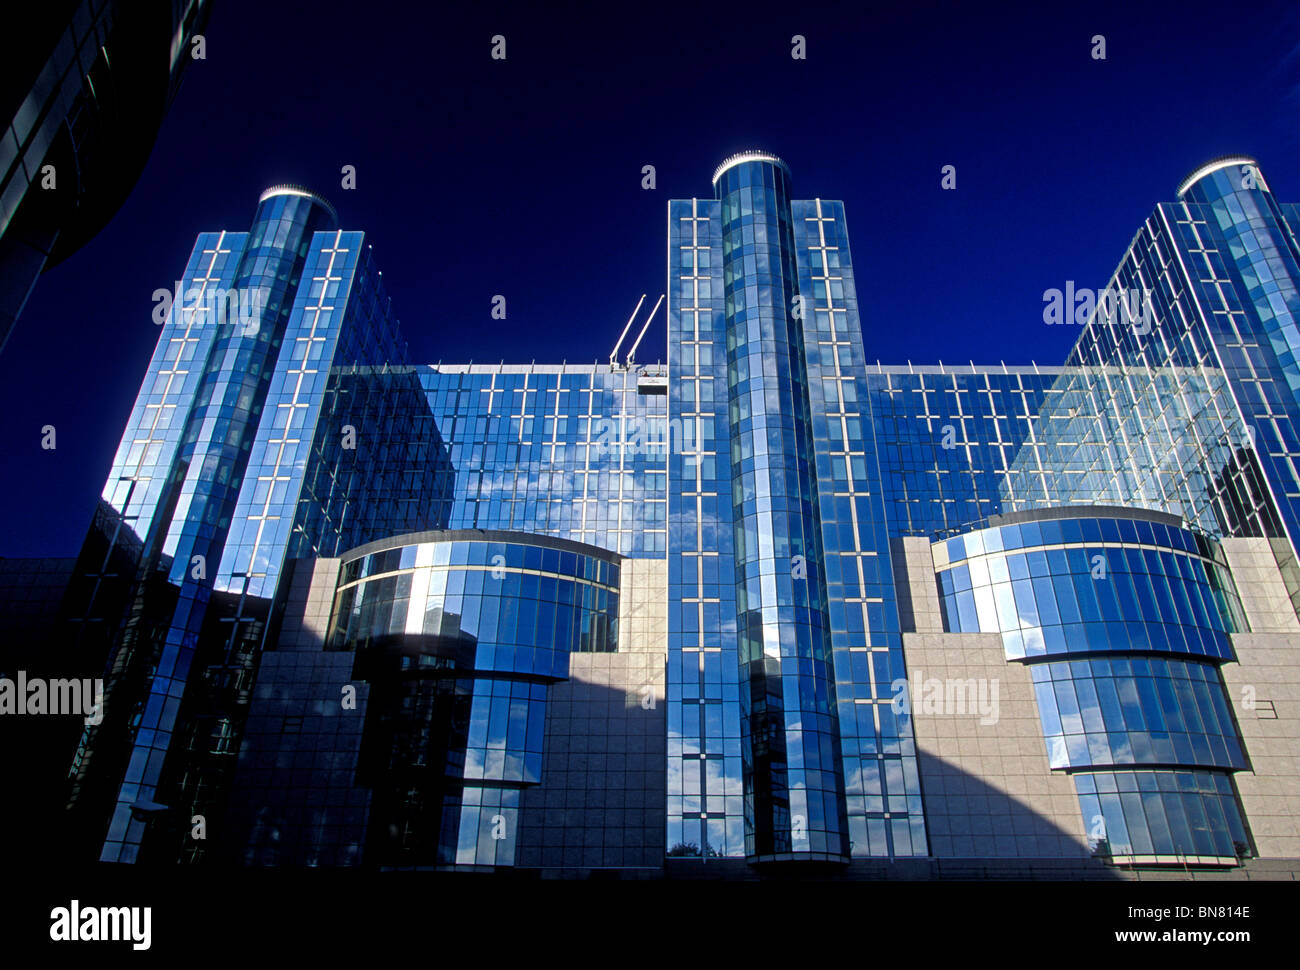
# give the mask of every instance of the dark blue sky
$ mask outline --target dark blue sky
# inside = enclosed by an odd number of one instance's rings
[[[618,11],[563,4],[542,10],[383,3],[329,5],[219,0],[207,35],[208,60],[192,64],[142,179],[111,224],[80,252],[42,277],[0,360],[0,441],[6,454],[0,555],[73,555],[78,548],[157,336],[150,294],[178,277],[198,231],[247,228],[261,188],[279,181],[305,182],[335,202],[344,228],[367,231],[416,361],[604,360],[638,296],[664,290],[666,199],[711,195],[711,170],[730,152],[757,145],[782,155],[792,168],[795,197],[846,201],[868,357],[888,362],[1062,362],[1078,330],[1042,323],[1044,289],[1104,285],[1142,220],[1198,163],[1224,152],[1252,153],[1282,199],[1300,199],[1300,18],[1285,5],[1127,4],[1060,10],[961,4],[878,12],[856,4],[618,4]],[[664,356],[663,311],[637,356],[647,362]],[[508,320],[490,320],[490,299],[499,292],[508,299]],[[490,36],[507,37],[507,61],[489,59]],[[40,427],[57,426],[58,450],[40,450]],[[957,191],[940,190],[940,167],[957,167]],[[357,190],[340,189],[340,168],[357,166]],[[807,37],[807,60],[789,57],[795,33]],[[657,190],[640,188],[645,163],[657,166]],[[1106,37],[1107,60],[1090,58],[1092,35]]]

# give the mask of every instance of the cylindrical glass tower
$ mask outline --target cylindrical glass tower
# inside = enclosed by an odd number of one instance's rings
[[[1250,497],[1244,506],[1233,507],[1237,535],[1261,533],[1290,541],[1275,543],[1275,550],[1292,590],[1300,588],[1300,567],[1291,551],[1300,546],[1300,500],[1296,499],[1294,455],[1300,446],[1295,415],[1300,412],[1300,245],[1292,229],[1296,224],[1294,206],[1282,206],[1274,196],[1256,160],[1246,155],[1225,155],[1207,162],[1186,177],[1176,190],[1187,220],[1174,226],[1189,251],[1205,250],[1209,267],[1199,267],[1188,281],[1199,302],[1210,341],[1251,437],[1223,473],[1236,492]],[[1300,593],[1292,592],[1292,604],[1300,611]],[[1231,286],[1218,286],[1212,279],[1227,280]],[[1257,522],[1250,521],[1252,508],[1258,509]],[[1271,513],[1274,505],[1280,514],[1280,523]]]
[[[741,682],[743,772],[746,814],[746,854],[754,861],[785,859],[848,860],[847,829],[835,703],[834,678],[802,331],[803,307],[797,289],[787,167],[779,158],[759,151],[729,157],[714,174],[715,197],[721,202],[737,599],[737,632]]]
[[[231,292],[211,294],[194,290],[194,302],[206,319],[217,330],[178,456],[188,469],[173,521],[183,524],[169,534],[163,551],[173,556],[171,581],[183,584],[195,553],[218,562],[225,532],[200,528],[204,522],[228,521],[233,508],[285,328],[304,265],[308,243],[316,231],[337,228],[337,213],[325,199],[297,186],[279,185],[263,191]]]
[[[1189,175],[1178,188],[1178,199],[1190,206],[1206,206],[1216,228],[1226,241],[1230,277],[1239,274],[1240,290],[1246,293],[1261,327],[1261,340],[1274,352],[1281,375],[1295,397],[1300,398],[1300,297],[1300,251],[1283,213],[1255,160],[1247,156],[1226,156],[1213,160]]]

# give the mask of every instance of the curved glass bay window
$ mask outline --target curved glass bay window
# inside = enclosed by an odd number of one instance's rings
[[[521,789],[540,782],[547,684],[567,678],[571,652],[616,652],[620,569],[618,555],[570,541],[512,532],[451,531],[410,534],[360,547],[343,557],[328,649],[356,651],[355,675],[371,684],[358,780],[374,789],[367,853],[384,865],[511,865],[514,861]]]
[[[1248,766],[1218,665],[1235,657],[1229,635],[1248,628],[1221,548],[1210,538],[1183,528],[1179,519],[1162,513],[1091,507],[993,516],[989,526],[932,545],[946,630],[1000,633],[1008,660],[1029,664],[1051,767],[1073,775],[1089,833],[1117,862],[1233,863],[1249,844],[1229,773]]]
[[[418,534],[458,537],[392,546],[408,536],[362,546],[365,555],[345,554],[335,611],[330,647],[350,650],[395,633],[433,635],[475,645],[471,662],[476,669],[509,671],[558,679],[567,677],[569,652],[616,652],[619,574],[618,557],[603,550],[568,541],[515,533],[468,531]]]

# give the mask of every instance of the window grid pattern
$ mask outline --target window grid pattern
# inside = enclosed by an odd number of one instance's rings
[[[669,406],[672,425],[682,429],[681,446],[669,456],[669,632],[667,686],[667,851],[672,856],[745,857],[744,788],[741,751],[740,664],[737,656],[735,580],[727,396],[726,337],[720,204],[713,200],[694,199],[669,202]]]
[[[1277,535],[1280,525],[1261,473],[1249,429],[1242,420],[1226,372],[1222,369],[1223,321],[1206,325],[1205,301],[1188,281],[1187,259],[1170,240],[1167,206],[1159,208],[1140,230],[1112,280],[1112,288],[1125,291],[1127,304],[1149,294],[1150,320],[1137,319],[1119,303],[1099,310],[1090,318],[1059,379],[1044,402],[1035,448],[1022,451],[1005,483],[1003,498],[1007,508],[1022,509],[1070,504],[1125,504],[1178,514],[1216,534]],[[1226,279],[1214,283],[1217,305],[1224,306]],[[1213,258],[1200,260],[1211,281],[1216,279]]]
[[[861,857],[905,857],[928,854],[914,739],[909,714],[894,710],[892,683],[906,674],[890,551],[890,535],[871,399],[868,395],[861,324],[843,203],[819,200],[793,202],[793,230],[800,293],[806,298],[802,319],[822,539],[845,791],[850,855]]]
[[[1250,842],[1229,775],[1203,771],[1131,771],[1079,773],[1074,778],[1085,823],[1096,834],[1092,840],[1097,851],[1118,863],[1231,863],[1250,853]]]
[[[1234,659],[1229,634],[1248,629],[1221,548],[1208,537],[1161,523],[1140,520],[1076,518],[1001,526],[978,530],[936,545],[940,600],[945,622],[954,630],[1001,633],[1008,661],[1095,651],[1154,651],[1198,655],[1217,660]]]
[[[663,372],[659,365],[632,370],[602,366],[438,366],[422,370],[421,379],[455,474],[446,527],[528,531],[582,542],[634,557],[663,557],[667,547],[667,457],[670,441],[665,395],[640,393],[637,382],[642,374]]]
[[[358,650],[378,638],[411,633],[455,639],[473,647],[476,669],[505,669],[540,677],[567,678],[569,653],[617,651],[619,565],[571,552],[500,542],[441,542],[401,547],[345,563],[335,607],[331,649]]]
[[[890,535],[930,537],[955,534],[1004,509],[1002,489],[1021,449],[1041,440],[1039,413],[1063,369],[1054,367],[987,367],[883,366],[867,367],[866,380],[874,422],[875,445],[880,461]],[[1035,487],[1043,492],[1050,488],[1040,463],[1034,467]]]
[[[1141,505],[1180,514],[1216,535],[1290,537],[1282,567],[1295,578],[1294,544],[1300,517],[1300,368],[1299,290],[1300,254],[1294,227],[1297,207],[1277,203],[1257,169],[1233,165],[1204,175],[1184,191],[1179,202],[1159,205],[1139,231],[1112,280],[1112,286],[1150,295],[1150,320],[1138,320],[1118,306],[1094,311],[1071,354],[1058,394],[1042,415],[1050,447],[1020,455],[1026,466],[1041,461],[1063,485],[1055,495],[1029,491],[1013,496],[1016,507],[1075,502]],[[1300,608],[1300,583],[1291,581],[1292,595]]]
[[[1240,770],[1248,767],[1216,666],[1195,661],[1135,657],[1130,659],[1100,659],[1034,664],[1031,670],[1052,768],[1078,768],[1146,764],[1177,764]]]
[[[298,499],[297,512],[286,555],[290,558],[334,557],[365,542],[414,531],[445,528],[450,516],[451,490],[455,482],[446,447],[440,435],[420,379],[421,367],[345,363],[331,367]],[[366,339],[377,326],[344,327],[335,361],[367,360]],[[354,278],[353,306],[370,307],[369,321],[382,320],[381,290],[367,285],[378,278],[369,271]]]

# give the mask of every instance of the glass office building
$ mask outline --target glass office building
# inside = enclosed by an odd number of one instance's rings
[[[1201,167],[1143,224],[1063,366],[868,364],[871,319],[859,296],[843,203],[796,197],[791,169],[773,154],[750,150],[724,160],[707,197],[668,202],[665,363],[422,365],[408,360],[364,234],[342,230],[327,201],[293,185],[264,193],[249,231],[201,233],[166,321],[63,606],[69,658],[106,676],[106,718],[82,736],[72,757],[70,803],[83,854],[111,861],[518,869],[563,875],[743,875],[806,866],[841,874],[941,877],[1000,867],[1011,874],[1114,878],[1143,865],[1232,870],[1299,859],[1294,660],[1300,581],[1294,548],[1300,472],[1296,210],[1276,201],[1254,161],[1233,155]]]

